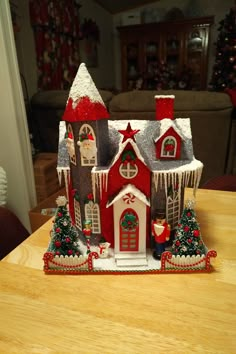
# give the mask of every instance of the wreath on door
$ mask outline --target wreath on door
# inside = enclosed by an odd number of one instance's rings
[[[121,221],[121,225],[123,229],[128,231],[134,229],[138,226],[138,221],[136,216],[135,215],[128,212],[127,211]]]

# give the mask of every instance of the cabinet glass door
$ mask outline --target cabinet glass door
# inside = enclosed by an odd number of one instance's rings
[[[198,28],[194,29],[188,33],[188,39],[186,44],[187,46],[186,66],[187,66],[191,76],[191,89],[195,90],[199,90],[204,87],[203,86],[204,84],[202,75],[204,63],[203,64],[204,53],[204,49],[206,36],[205,31],[204,29],[203,29]]]
[[[162,55],[165,66],[163,74],[164,80],[163,88],[166,89],[173,89],[178,88],[181,64],[181,37],[180,33],[167,32],[163,38],[163,55]]]
[[[143,80],[144,78],[143,87],[146,89],[157,89],[158,78],[159,72],[159,58],[158,53],[159,49],[159,45],[157,41],[149,41],[144,43],[144,67]]]
[[[134,89],[136,88],[136,84],[140,74],[139,52],[139,44],[134,42],[132,43],[128,43],[126,47],[126,56],[127,60],[126,67],[126,71],[127,89],[129,90]]]

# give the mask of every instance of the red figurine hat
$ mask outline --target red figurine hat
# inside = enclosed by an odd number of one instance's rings
[[[156,120],[161,120],[167,118],[168,118],[172,120],[174,119],[174,102],[175,96],[173,95],[157,95],[155,96],[156,104]]]
[[[102,99],[84,63],[82,63],[79,68],[69,93],[69,95],[65,111],[62,119],[66,121],[71,122],[91,120],[98,120],[108,118],[109,116],[108,112]]]

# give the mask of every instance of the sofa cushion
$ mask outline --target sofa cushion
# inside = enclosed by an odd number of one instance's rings
[[[175,100],[174,111],[204,111],[221,110],[227,108],[231,108],[232,106],[230,99],[228,95],[224,93],[213,92],[203,91],[182,91],[178,90],[158,91],[143,91],[133,90],[135,91],[125,92],[114,96],[110,104],[110,112],[155,112],[155,104],[154,95],[160,95],[165,94],[175,95]]]
[[[44,91],[36,93],[32,98],[31,101],[32,106],[36,107],[35,106],[47,109],[65,109],[66,103],[68,98],[69,92],[68,90],[52,90],[50,91]],[[102,98],[105,105],[108,106],[109,103],[113,96],[112,92],[104,90],[99,90],[99,92]]]

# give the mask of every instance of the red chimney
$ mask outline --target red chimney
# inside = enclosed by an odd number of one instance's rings
[[[155,95],[156,105],[156,120],[161,120],[165,118],[168,118],[172,120],[174,119],[174,102],[175,96],[173,95]]]

